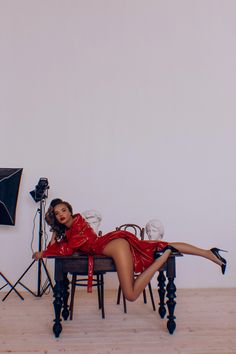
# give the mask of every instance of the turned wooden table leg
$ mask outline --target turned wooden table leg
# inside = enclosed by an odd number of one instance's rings
[[[161,318],[164,318],[166,314],[165,299],[165,292],[166,294],[165,284],[166,278],[164,274],[164,271],[160,271],[158,277],[157,276],[158,286],[158,290],[160,302],[159,303],[159,313]]]
[[[67,274],[64,274],[63,287],[62,291],[63,305],[62,316],[64,320],[67,320],[69,316],[69,308],[68,303],[69,293],[68,288],[69,290],[69,283],[70,283],[68,279]]]
[[[54,307],[55,316],[53,328],[53,331],[56,337],[60,337],[59,336],[62,330],[61,319],[61,312],[63,300],[63,281],[57,281],[53,289],[54,296],[54,300],[55,299],[53,303]]]
[[[168,318],[167,325],[169,332],[171,335],[175,331],[176,325],[175,321],[176,317],[175,318],[174,313],[176,302],[175,300],[176,296],[176,287],[174,283],[175,275],[176,277],[175,270],[176,270],[175,263],[175,256],[169,257],[169,258],[167,262],[167,268],[166,272],[168,280],[168,283],[166,288],[167,292],[167,296],[168,300],[167,301],[168,313],[169,313],[167,317]]]
[[[174,279],[172,278],[168,278],[169,281],[167,285],[167,299],[168,297],[167,303],[169,314],[167,317],[168,319],[167,323],[167,327],[169,331],[170,334],[174,334],[173,333],[176,327],[176,325],[175,321],[176,317],[175,318],[174,313],[176,302],[175,300],[176,296],[176,287],[174,283]]]

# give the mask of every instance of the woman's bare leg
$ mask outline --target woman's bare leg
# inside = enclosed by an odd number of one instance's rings
[[[125,239],[116,239],[109,242],[104,248],[103,253],[105,255],[113,258],[115,262],[118,275],[122,291],[127,300],[132,301],[136,300],[145,288],[158,269],[166,262],[171,252],[169,249],[165,252],[157,259],[143,272],[135,279],[134,278],[133,260],[129,244]]]
[[[210,250],[199,248],[189,244],[180,242],[170,242],[169,244],[175,248],[180,252],[186,254],[188,254],[200,256],[208,259],[219,265],[223,264],[222,263]]]
[[[118,275],[123,294],[130,301],[135,301],[142,292],[155,274],[167,260],[172,250],[167,250],[157,259],[143,272],[135,279],[134,278],[133,260],[129,244],[125,239],[116,239],[109,242],[104,248],[103,253],[105,255],[113,258],[115,262]],[[177,249],[180,253],[195,255],[203,257],[212,261],[217,264],[221,266],[222,262],[209,250],[199,248],[189,244],[180,242],[172,242],[168,244]]]

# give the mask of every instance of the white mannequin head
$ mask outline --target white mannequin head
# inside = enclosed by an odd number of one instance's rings
[[[163,238],[164,234],[164,227],[160,220],[154,219],[153,219],[149,221],[148,222],[145,227],[146,234],[148,235],[148,239],[151,240],[159,240]]]
[[[97,234],[99,232],[99,228],[101,223],[102,218],[101,213],[95,210],[87,210],[81,213],[82,215],[94,230]]]

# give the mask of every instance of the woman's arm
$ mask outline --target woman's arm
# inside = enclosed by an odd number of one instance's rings
[[[39,252],[35,252],[32,257],[33,259],[37,260],[44,257],[51,256],[67,256],[71,255],[76,251],[88,241],[88,240],[89,239],[82,234],[76,233],[75,234],[71,236],[69,240],[62,240],[58,242],[52,237],[53,241],[51,240],[46,249],[46,250]],[[52,241],[53,243],[50,242]]]
[[[43,251],[39,252],[34,252],[32,256],[33,259],[38,260],[41,258],[43,258]],[[51,245],[55,244],[57,242],[56,239],[56,234],[57,233],[53,232],[51,238],[51,239],[48,246]]]

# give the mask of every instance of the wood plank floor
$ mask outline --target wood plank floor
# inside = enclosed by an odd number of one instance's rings
[[[144,306],[141,296],[135,303],[128,303],[128,313],[124,315],[122,305],[116,305],[116,291],[106,291],[105,307],[106,319],[101,319],[101,314],[97,307],[97,299],[96,290],[91,294],[87,294],[85,289],[76,289],[74,320],[63,322],[63,332],[59,338],[55,338],[52,332],[54,314],[52,304],[52,294],[45,295],[41,298],[36,298],[28,293],[22,293],[26,300],[21,301],[13,292],[4,302],[0,301],[0,353],[8,353],[29,354],[34,353],[53,354],[57,353],[106,354],[195,354],[236,354],[236,289],[178,289],[177,294],[176,319],[177,327],[175,333],[171,336],[166,330],[166,319],[161,320],[158,313],[153,312],[150,301]],[[1,300],[5,293],[0,292]]]

